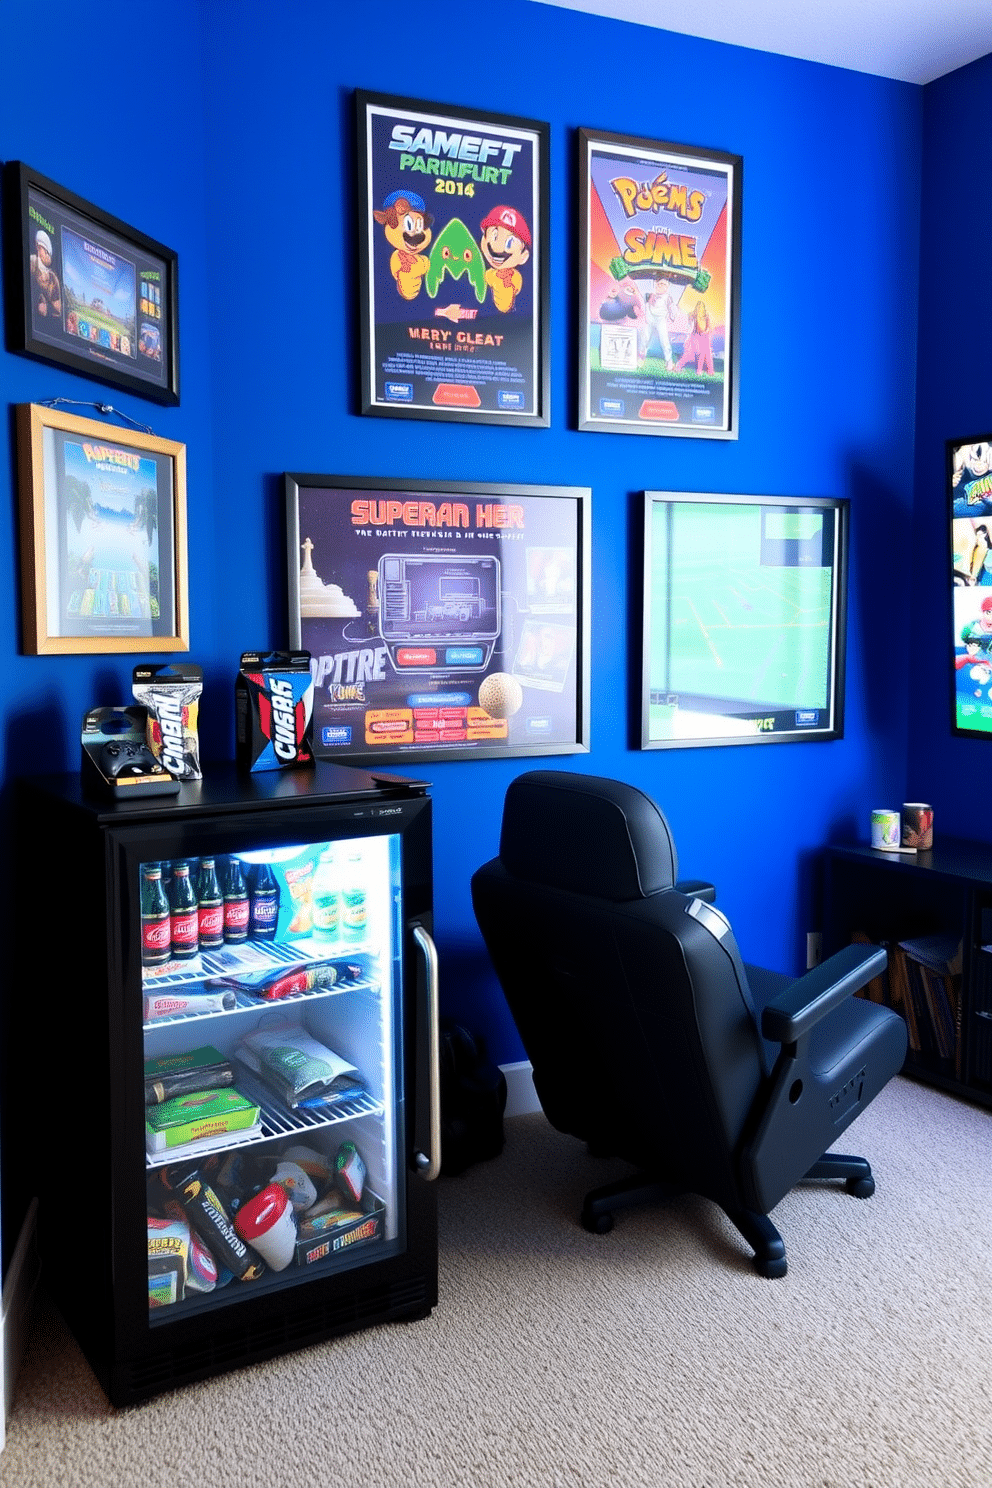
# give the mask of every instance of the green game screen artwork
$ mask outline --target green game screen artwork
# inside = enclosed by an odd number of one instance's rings
[[[650,747],[831,737],[839,735],[838,681],[840,505],[708,499],[648,494],[645,539],[645,689],[642,746]]]

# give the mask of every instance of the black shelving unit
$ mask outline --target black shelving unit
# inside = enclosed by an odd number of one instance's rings
[[[992,845],[944,838],[931,851],[914,854],[884,852],[865,845],[830,846],[823,856],[823,951],[829,955],[857,937],[886,945],[890,953],[887,974],[864,993],[900,1010],[909,1025],[910,1047],[904,1073],[982,1105],[992,1107]],[[936,950],[935,966],[925,966],[919,955]]]

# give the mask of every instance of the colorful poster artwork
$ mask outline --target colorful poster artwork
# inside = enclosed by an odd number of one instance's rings
[[[291,625],[313,660],[315,752],[324,757],[355,755],[383,757],[573,752],[585,748],[582,721],[584,697],[583,492],[536,494],[535,488],[390,489],[307,486],[295,486],[298,578]]]
[[[961,732],[992,735],[992,441],[980,440],[949,447],[949,476],[951,491],[953,629],[954,727]]]
[[[596,136],[580,130],[583,150],[583,227],[584,241],[580,427],[588,430],[735,437],[736,272],[740,162],[736,159]]]
[[[53,436],[56,467],[55,489],[61,542],[59,582],[49,588],[49,603],[57,606],[57,615],[50,617],[51,633],[66,636],[154,636],[172,629],[172,615],[163,617],[160,584],[161,561],[159,523],[161,470],[156,457],[107,441],[78,440],[57,432]],[[165,495],[164,510],[171,513],[171,494]]]
[[[513,424],[548,423],[544,342],[546,147],[546,127],[496,117],[460,116],[432,107],[359,95],[365,192],[363,204],[363,411]]]

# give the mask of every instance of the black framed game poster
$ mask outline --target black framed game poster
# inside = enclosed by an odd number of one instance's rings
[[[179,404],[178,305],[178,269],[177,254],[17,160],[3,167],[7,349],[64,367],[163,404]]]
[[[309,651],[314,682],[314,751],[319,757],[363,763],[569,754],[588,750],[589,661],[590,492],[588,488],[367,479],[345,476],[285,475],[290,646]]]
[[[579,430],[731,439],[738,438],[742,159],[733,154],[579,129],[580,196]]]
[[[358,139],[361,409],[362,414],[543,427],[549,425],[548,278],[549,127],[545,123],[358,91],[356,97]]]

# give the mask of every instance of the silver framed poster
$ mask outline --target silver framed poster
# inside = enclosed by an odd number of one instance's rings
[[[320,757],[362,762],[562,755],[589,750],[590,494],[589,488],[289,474],[285,475],[290,645],[309,651],[314,682],[314,752]]]

